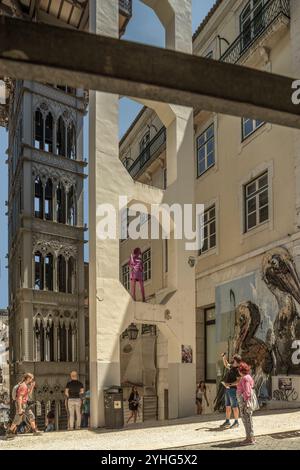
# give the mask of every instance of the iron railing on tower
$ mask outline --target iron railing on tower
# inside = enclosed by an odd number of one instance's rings
[[[262,36],[267,29],[281,16],[290,19],[290,4],[289,0],[269,0],[259,11],[254,17],[249,24],[240,34],[221,57],[221,61],[233,64],[237,63],[242,56],[252,45],[258,38]]]

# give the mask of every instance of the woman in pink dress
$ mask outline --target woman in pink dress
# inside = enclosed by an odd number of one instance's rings
[[[136,247],[130,257],[129,264],[130,271],[131,289],[131,294],[134,300],[136,300],[136,282],[139,282],[140,287],[142,296],[142,301],[145,302],[144,280],[143,279],[143,263],[141,249]]]

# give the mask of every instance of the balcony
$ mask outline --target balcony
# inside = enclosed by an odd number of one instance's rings
[[[288,24],[290,17],[290,4],[289,0],[269,0],[252,20],[249,24],[229,47],[221,57],[220,60],[227,63],[235,64],[249,51],[256,42],[270,31],[272,26],[276,24]]]
[[[132,0],[119,0],[119,27],[120,35],[121,37],[124,33],[127,25],[132,16]]]
[[[140,154],[137,158],[131,165],[128,169],[128,171],[133,178],[136,178],[162,153],[166,147],[166,128],[162,127],[155,136]]]

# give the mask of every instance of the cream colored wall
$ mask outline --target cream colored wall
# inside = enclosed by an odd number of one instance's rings
[[[199,257],[195,274],[197,315],[204,311],[201,308],[215,303],[215,285],[260,269],[261,253],[267,247],[283,240],[289,241],[289,235],[295,234],[295,187],[294,134],[292,130],[267,123],[242,143],[241,122],[238,118],[201,112],[195,118],[195,136],[194,163],[196,168],[196,138],[213,122],[215,126],[216,151],[216,165],[195,181],[195,202],[209,205],[215,202],[217,211],[217,248]],[[213,49],[215,59],[219,59],[217,34],[231,42],[239,35],[239,15],[248,0],[240,2],[228,0],[219,8],[194,42],[194,54],[205,55]],[[243,185],[266,169],[269,173],[270,197],[270,221],[244,235],[243,230]],[[268,70],[283,75],[292,75],[290,32],[287,27],[273,44],[267,61],[258,54],[244,65]],[[152,282],[146,284],[146,294],[150,295],[164,286],[163,259],[163,243],[151,241],[152,261]],[[168,387],[167,377],[166,342],[160,333],[157,351],[159,410],[163,405],[163,390]],[[153,122],[153,112],[146,112],[121,145],[120,156],[125,155],[129,146],[133,155],[137,151],[137,146],[147,124]],[[204,329],[203,318],[197,317],[195,332],[197,343],[196,349],[197,381],[204,379]],[[120,248],[122,264],[127,259],[137,242],[128,241],[122,243]],[[212,412],[215,389],[215,384],[207,384],[210,405],[204,412]],[[151,184],[158,185],[162,170],[158,167],[151,172]],[[149,176],[144,174],[138,179],[146,184]],[[173,255],[169,246],[169,258]],[[223,51],[226,43],[222,43]]]

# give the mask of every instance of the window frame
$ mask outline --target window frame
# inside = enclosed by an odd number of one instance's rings
[[[209,205],[200,216],[200,229],[202,232],[202,216],[203,218],[203,243],[202,247],[199,251],[199,256],[204,255],[212,250],[216,249],[217,247],[217,210],[216,203],[214,203]],[[207,214],[214,209],[214,216],[212,219],[208,218],[208,219],[205,223],[205,215]],[[212,235],[210,232],[210,226],[213,222],[215,225],[215,231]],[[214,235],[215,237],[215,244],[214,246],[210,246],[210,238]],[[207,249],[203,251],[203,247],[205,239],[209,240],[208,241],[208,247]],[[205,226],[208,226],[208,231],[209,233],[207,237],[204,236],[204,232]]]
[[[245,141],[258,131],[261,128],[266,124],[266,122],[258,120],[259,119],[253,119],[243,117],[242,119],[241,117],[241,133],[242,137],[241,141],[243,142]],[[260,124],[255,127],[253,125],[253,130],[249,133],[246,135],[244,131],[245,129],[245,124],[244,126],[245,121],[250,121],[252,120],[252,125],[255,121],[256,124],[258,121],[260,121]]]
[[[144,282],[150,281],[152,277],[152,257],[151,248],[149,247],[142,252],[143,270],[143,274]],[[147,256],[149,252],[149,256],[147,258]],[[146,269],[145,267],[146,265]]]
[[[121,267],[121,274],[122,284],[125,289],[129,292],[130,290],[130,270],[128,262],[125,262]],[[124,276],[126,276],[126,280],[124,282]],[[126,273],[125,271],[126,269]]]
[[[217,373],[215,379],[208,378],[207,373],[207,368],[208,370],[207,363],[207,342],[208,336],[207,331],[207,327],[212,326],[214,326],[216,330],[216,310],[215,305],[212,305],[212,306],[204,308],[204,377],[205,383],[209,383],[213,384],[216,383],[217,375]],[[207,312],[214,309],[215,313],[214,319],[210,320],[207,320]]]
[[[244,184],[244,192],[243,196],[244,202],[244,235],[267,223],[270,221],[270,178],[269,171],[265,170],[254,178],[253,178],[248,182]],[[260,210],[266,207],[268,208],[268,218],[260,223],[259,216]],[[267,189],[268,200],[266,204],[260,207],[259,198],[260,194],[266,191]],[[256,206],[255,211],[251,211],[249,215],[248,208],[248,200],[255,198],[256,202]],[[248,225],[248,216],[254,213],[256,214],[256,224],[249,228]],[[255,182],[257,188],[252,194],[247,196],[247,188]],[[267,184],[261,188],[257,186],[260,179],[265,178],[263,177],[267,176]]]
[[[216,162],[216,139],[215,126],[215,122],[212,122],[206,129],[197,136],[196,141],[196,156],[197,174],[197,178],[199,178],[205,174],[208,171],[215,166]],[[199,152],[201,148],[205,147],[205,170],[202,172],[199,171]],[[213,162],[214,163],[209,166],[207,166],[207,158],[209,154],[207,152],[207,147],[208,143],[212,140],[213,140]],[[207,139],[206,135],[209,130],[211,127],[213,131],[213,135],[211,137]],[[199,146],[199,141],[202,136],[206,136],[203,144]]]

